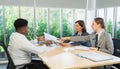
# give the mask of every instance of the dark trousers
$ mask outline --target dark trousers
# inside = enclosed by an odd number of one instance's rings
[[[30,63],[26,65],[22,68],[20,69],[49,69],[47,65],[46,65],[40,60],[32,60],[31,63]]]

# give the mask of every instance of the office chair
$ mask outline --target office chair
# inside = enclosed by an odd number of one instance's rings
[[[16,67],[13,62],[7,50],[7,48],[5,44],[3,43],[5,42],[0,42],[0,47],[1,45],[4,49],[8,58],[8,62],[9,60],[7,67],[7,69],[15,69]]]
[[[1,42],[0,40],[0,47],[1,45],[4,49],[8,58],[8,62],[7,69],[16,69],[16,67],[14,63],[13,62],[12,58],[11,58],[9,53],[7,49],[7,47],[4,42]],[[30,69],[35,69],[35,65],[31,63],[27,64],[24,64],[26,65],[22,68],[20,69],[27,69],[25,68]]]
[[[120,39],[113,39],[114,49],[114,53],[112,54],[118,57],[120,57]],[[114,64],[113,66],[118,67],[116,68],[120,69],[120,64]]]

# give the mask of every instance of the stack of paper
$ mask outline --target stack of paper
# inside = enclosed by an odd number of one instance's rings
[[[58,39],[60,39],[54,36],[44,32],[45,40],[51,40],[56,42],[60,42],[59,41]]]
[[[93,52],[85,52],[87,53],[77,54],[78,56],[83,57],[96,62],[101,61],[103,61],[113,59],[113,57],[108,56],[100,54]]]

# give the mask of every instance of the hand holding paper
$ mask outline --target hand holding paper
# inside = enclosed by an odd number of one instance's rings
[[[59,42],[57,43],[61,42],[57,39],[60,39],[54,36],[44,32],[45,40],[51,40],[55,42]]]

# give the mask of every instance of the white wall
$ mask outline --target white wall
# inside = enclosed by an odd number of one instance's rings
[[[65,8],[86,8],[87,0],[36,0],[36,2],[37,6],[42,7],[50,7]],[[16,6],[34,6],[34,0],[0,0],[0,5],[6,5],[11,6],[9,5]],[[96,8],[103,8],[107,7],[120,6],[120,0],[96,0]]]
[[[102,8],[109,7],[113,7],[120,6],[120,0],[96,0],[96,8]]]
[[[64,8],[86,8],[86,0],[36,0],[36,5],[40,7],[51,7]],[[6,5],[19,6],[34,6],[34,0],[0,0],[0,5]]]

